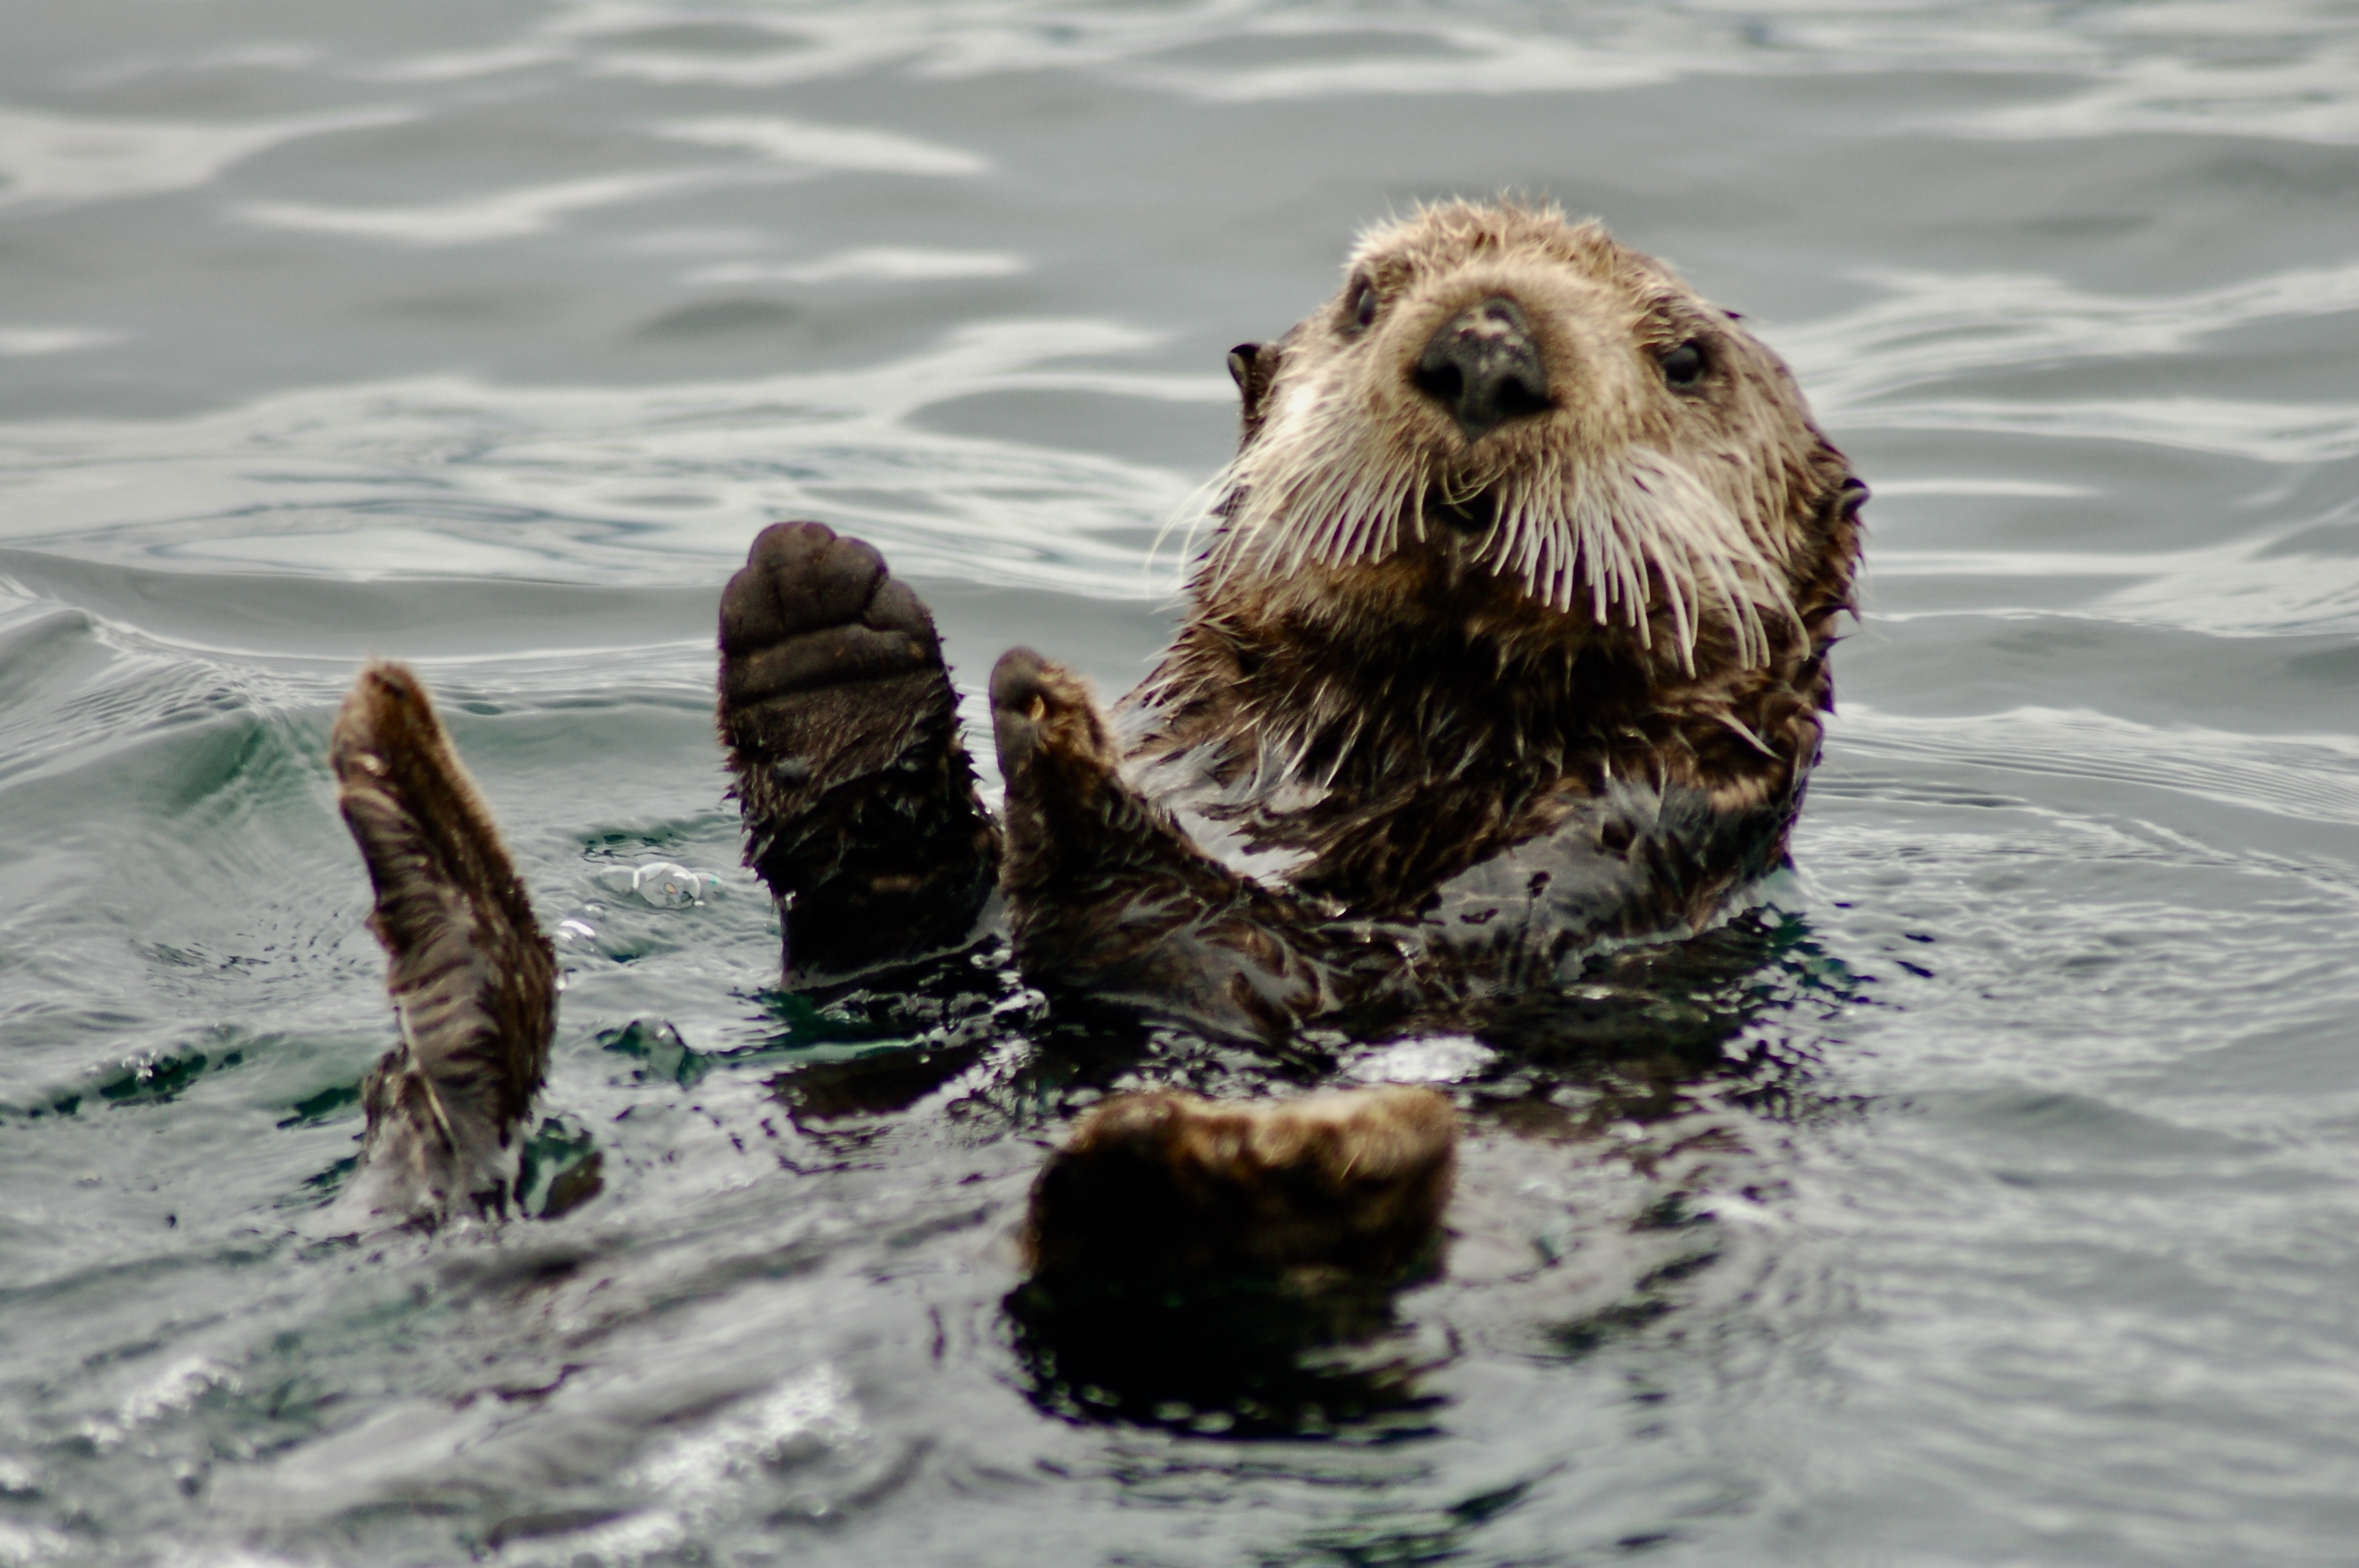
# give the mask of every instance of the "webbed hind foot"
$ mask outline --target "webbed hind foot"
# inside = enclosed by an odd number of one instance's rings
[[[972,938],[995,884],[998,834],[975,793],[973,768],[958,734],[955,699],[930,614],[908,586],[891,578],[875,548],[813,522],[789,522],[764,528],[721,598],[719,723],[747,834],[746,860],[780,901],[788,984],[843,979],[958,947]]]
[[[401,665],[375,662],[362,672],[338,715],[329,750],[341,810],[364,856],[375,893],[370,926],[388,954],[387,987],[400,1022],[402,1041],[369,1076],[363,1095],[368,1120],[361,1162],[346,1196],[365,1217],[430,1224],[455,1213],[504,1213],[517,1161],[511,1141],[543,1081],[557,1006],[555,958],[489,813],[451,746],[421,683]]]

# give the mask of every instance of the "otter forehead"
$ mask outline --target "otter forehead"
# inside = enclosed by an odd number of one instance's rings
[[[1364,234],[1347,264],[1344,286],[1328,307],[1306,320],[1290,339],[1297,374],[1305,381],[1356,381],[1363,395],[1385,402],[1395,436],[1425,445],[1438,460],[1468,455],[1490,438],[1479,467],[1494,470],[1540,456],[1539,447],[1607,449],[1638,442],[1658,447],[1709,435],[1697,416],[1741,401],[1745,383],[1776,379],[1776,361],[1660,262],[1618,244],[1595,222],[1570,222],[1557,210],[1458,203],[1437,207]],[[1682,351],[1723,371],[1718,389],[1667,380],[1664,356]],[[1777,433],[1775,419],[1752,423],[1764,433]]]
[[[1518,263],[1549,262],[1609,285],[1626,287],[1679,287],[1677,278],[1658,262],[1617,244],[1596,221],[1571,222],[1557,209],[1454,202],[1423,209],[1412,218],[1374,227],[1364,232],[1346,263],[1346,275],[1370,276],[1383,286],[1397,287],[1420,275],[1439,275],[1472,264],[1507,257]]]

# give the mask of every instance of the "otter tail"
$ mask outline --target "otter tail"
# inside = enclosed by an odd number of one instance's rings
[[[452,1215],[504,1213],[517,1162],[512,1138],[543,1081],[556,1014],[556,961],[488,811],[451,746],[420,681],[397,663],[375,662],[362,671],[337,717],[329,750],[341,810],[363,853],[375,893],[370,927],[388,954],[387,983],[403,1038],[371,1074],[363,1091],[368,1121],[361,1162],[344,1201],[381,1222],[433,1224]]]

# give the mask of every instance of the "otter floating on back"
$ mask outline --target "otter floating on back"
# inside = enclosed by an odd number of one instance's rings
[[[1548,988],[1600,941],[1700,930],[1783,862],[1832,695],[1825,657],[1851,600],[1864,488],[1816,427],[1784,363],[1663,265],[1549,208],[1449,203],[1368,233],[1334,298],[1273,343],[1240,345],[1229,361],[1244,398],[1240,451],[1216,484],[1212,535],[1192,575],[1186,623],[1150,676],[1108,716],[1069,672],[1021,648],[999,660],[989,690],[1006,802],[996,820],[979,799],[931,616],[867,545],[809,522],[766,527],[721,599],[719,724],[747,832],[747,860],[778,897],[790,987],[868,979],[982,940],[1003,917],[1025,977],[1046,989],[1121,1000],[1219,1034],[1270,1041],[1309,1023],[1376,1034],[1429,1016],[1468,1016]]]
[[[1106,718],[1071,676],[1024,649],[1002,658],[990,689],[1007,803],[996,829],[973,791],[930,621],[868,547],[807,523],[766,529],[723,598],[723,725],[757,868],[782,899],[790,978],[836,979],[966,941],[996,880],[1024,972],[1043,985],[1120,999],[1228,1034],[1268,1039],[1313,1020],[1363,1030],[1542,987],[1596,940],[1701,928],[1782,860],[1831,693],[1824,656],[1851,599],[1862,486],[1817,428],[1783,363],[1660,265],[1551,210],[1458,203],[1430,209],[1363,240],[1337,297],[1276,342],[1234,351],[1244,421],[1182,630],[1150,677]]]

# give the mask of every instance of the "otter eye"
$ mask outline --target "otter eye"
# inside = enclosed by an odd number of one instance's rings
[[[1373,285],[1363,283],[1354,297],[1353,308],[1353,318],[1356,327],[1365,329],[1374,321],[1379,308],[1379,298]]]
[[[1705,357],[1699,344],[1692,340],[1668,351],[1661,356],[1659,363],[1668,384],[1676,388],[1690,388],[1700,381],[1706,368]]]

